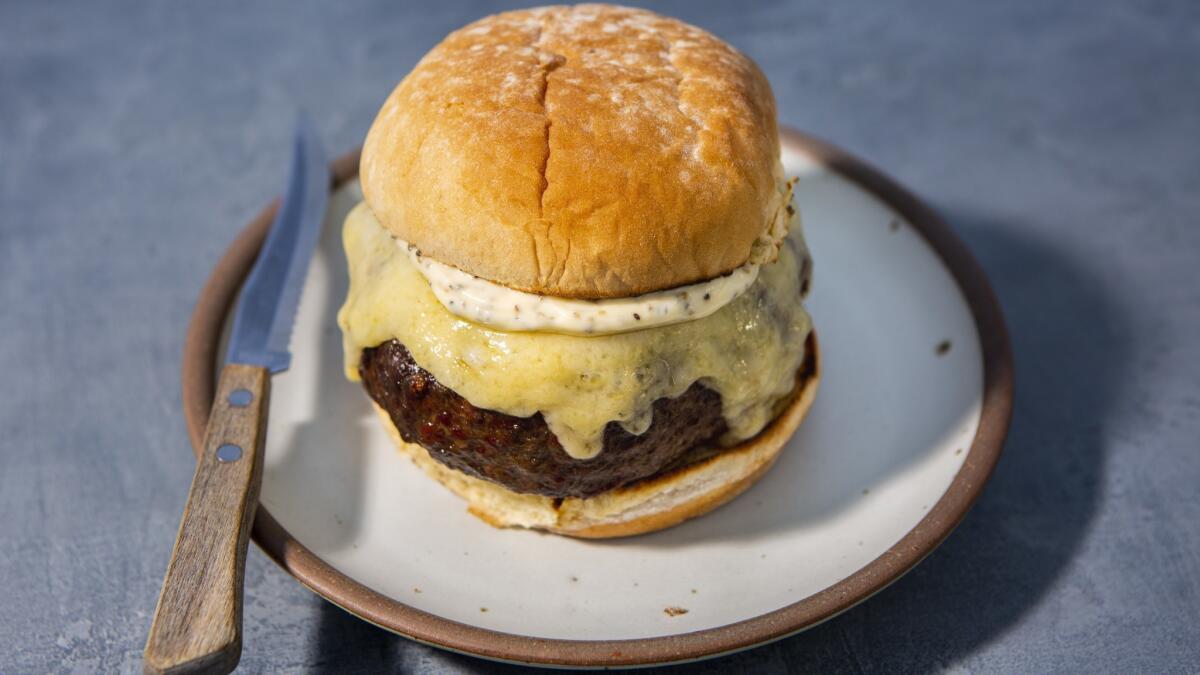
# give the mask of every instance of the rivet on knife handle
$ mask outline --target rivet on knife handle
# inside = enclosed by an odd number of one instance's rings
[[[144,653],[144,668],[146,673],[228,673],[237,665],[241,652],[243,578],[249,533],[261,485],[270,378],[266,367],[230,363],[223,368],[205,436],[203,452],[196,469]]]

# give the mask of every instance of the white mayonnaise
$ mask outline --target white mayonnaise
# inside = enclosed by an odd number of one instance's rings
[[[705,317],[725,306],[745,292],[758,278],[760,264],[748,263],[726,275],[695,284],[624,298],[585,300],[548,296],[516,290],[472,275],[456,268],[433,260],[402,240],[396,239],[397,245],[407,252],[411,261],[428,281],[437,299],[453,315],[500,330],[534,332],[549,332],[576,335],[605,335],[668,325]]]

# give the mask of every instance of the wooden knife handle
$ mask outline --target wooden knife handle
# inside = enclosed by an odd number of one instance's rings
[[[241,652],[243,580],[248,539],[261,485],[270,378],[266,368],[231,363],[222,369],[204,440],[204,451],[198,462],[144,653],[145,673],[228,673],[238,664]]]

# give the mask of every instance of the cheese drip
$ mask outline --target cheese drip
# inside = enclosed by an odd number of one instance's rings
[[[755,435],[773,418],[778,402],[792,392],[811,322],[800,302],[802,262],[808,257],[795,215],[776,262],[762,265],[757,278],[743,293],[715,312],[703,318],[636,331],[597,336],[502,331],[468,321],[448,311],[435,296],[430,284],[388,231],[380,225],[364,202],[347,215],[343,235],[350,273],[350,292],[337,318],[344,334],[346,375],[352,380],[360,379],[358,368],[362,350],[395,338],[406,346],[415,362],[474,406],[525,418],[539,412],[571,458],[591,459],[602,450],[604,427],[613,420],[635,435],[644,432],[652,422],[652,401],[678,396],[697,380],[720,394],[729,432],[719,441],[727,446]]]

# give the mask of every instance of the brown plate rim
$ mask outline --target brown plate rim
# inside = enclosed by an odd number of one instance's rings
[[[926,557],[953,531],[980,494],[1001,453],[1011,417],[1013,397],[1013,364],[1010,344],[1000,305],[982,268],[950,227],[927,205],[891,178],[841,149],[805,133],[784,128],[780,137],[785,147],[805,154],[863,187],[897,211],[929,243],[954,278],[970,307],[980,338],[984,369],[984,395],[979,427],[966,458],[947,491],[924,518],[893,547],[845,579],[813,595],[772,612],[724,626],[671,636],[638,639],[586,641],[539,638],[498,632],[445,619],[384,596],[337,571],[299,543],[263,508],[258,509],[251,537],[267,555],[309,589],[356,616],[395,633],[439,647],[501,661],[555,666],[612,667],[674,663],[721,655],[781,639],[832,618],[886,587]],[[194,453],[199,453],[214,393],[214,373],[224,321],[262,243],[279,203],[277,199],[260,212],[239,234],[216,265],[201,292],[187,329],[182,362],[183,409]],[[357,175],[359,151],[353,151],[332,163],[334,189]]]

